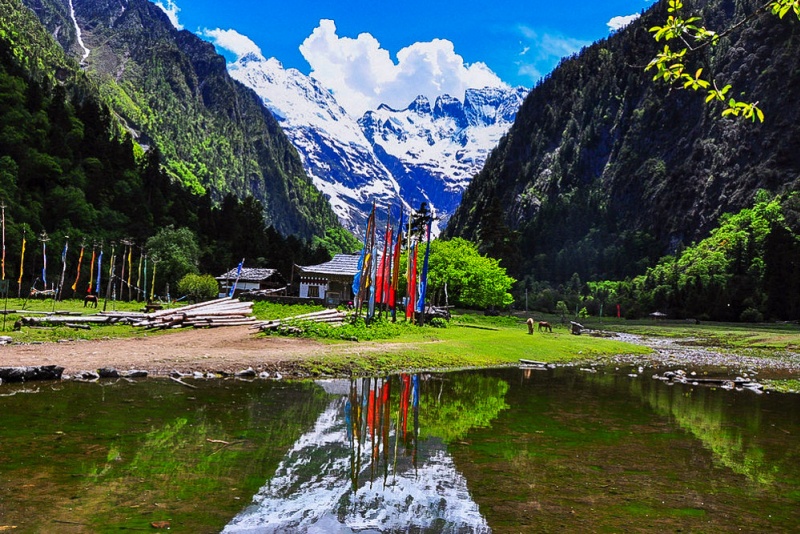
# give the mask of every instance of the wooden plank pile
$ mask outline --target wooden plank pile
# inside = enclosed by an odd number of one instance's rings
[[[235,300],[230,297],[191,305],[148,313],[129,311],[105,311],[92,315],[48,315],[37,317],[20,317],[21,324],[27,326],[50,326],[63,325],[71,327],[88,329],[90,324],[129,324],[140,327],[153,328],[211,327],[249,325],[258,324],[257,320],[252,314],[253,303]]]
[[[133,323],[134,326],[149,328],[217,327],[226,326],[255,325],[258,321],[252,314],[253,302],[244,302],[230,298],[223,298],[215,300],[186,306],[178,308],[158,311],[150,314],[143,314],[139,320]]]
[[[279,330],[285,330],[292,332],[299,333],[300,329],[290,324],[303,321],[322,323],[326,323],[337,326],[342,325],[348,314],[334,309],[326,310],[279,319],[261,322],[256,324],[251,328],[257,328],[262,331]]]

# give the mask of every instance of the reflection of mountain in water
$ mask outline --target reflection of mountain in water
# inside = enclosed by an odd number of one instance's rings
[[[453,461],[440,440],[430,439],[420,443],[413,436],[397,431],[398,425],[388,424],[398,413],[378,401],[380,394],[367,393],[337,399],[320,415],[313,430],[300,437],[279,466],[274,477],[254,496],[254,503],[233,519],[224,529],[224,533],[312,532],[329,533],[372,532],[433,532],[474,533],[491,532],[469,493],[465,478],[456,471]]]

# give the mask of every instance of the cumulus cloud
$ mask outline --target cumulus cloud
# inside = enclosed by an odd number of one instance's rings
[[[179,22],[178,17],[178,13],[180,9],[174,1],[170,0],[159,0],[155,1],[155,5],[162,9],[166,14],[173,25],[177,29],[182,31],[183,27]]]
[[[554,68],[562,58],[570,56],[580,51],[583,47],[588,46],[592,42],[577,39],[553,33],[541,32],[527,26],[519,26],[518,30],[522,38],[521,44],[523,48],[520,54],[521,59],[518,63],[518,73],[529,78],[533,82],[537,81]]]
[[[224,30],[218,28],[216,29],[205,29],[201,30],[200,34],[205,37],[216,46],[230,52],[235,55],[237,59],[249,54],[254,54],[258,57],[263,59],[261,49],[248,37],[232,29]]]
[[[607,23],[608,29],[612,32],[617,31],[625,27],[635,20],[639,18],[641,14],[631,14],[633,15],[621,16],[617,16],[610,19]]]
[[[492,86],[497,87],[508,87],[505,83],[482,62],[467,64],[461,56],[456,53],[452,42],[441,39],[413,44],[397,52],[395,61],[373,36],[367,33],[360,34],[355,38],[337,36],[335,22],[324,18],[300,47],[300,51],[311,67],[311,75],[332,91],[341,105],[349,112],[357,116],[383,103],[396,108],[403,108],[413,101],[416,96],[424,95],[433,100],[444,93],[462,99],[467,88]]]

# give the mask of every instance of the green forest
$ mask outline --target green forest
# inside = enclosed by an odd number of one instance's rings
[[[477,243],[480,251],[497,258],[519,282],[514,295],[518,307],[527,295],[537,308],[553,311],[561,301],[571,313],[611,312],[603,294],[584,304],[592,285],[611,280],[620,285],[612,298],[627,318],[659,311],[668,315],[733,320],[746,318],[797,319],[797,292],[787,291],[778,281],[794,268],[792,254],[798,228],[772,219],[769,231],[753,231],[754,239],[718,253],[725,255],[724,271],[698,256],[685,256],[736,218],[745,216],[770,198],[779,204],[786,221],[791,220],[792,193],[800,188],[800,107],[800,24],[792,11],[782,19],[756,1],[686,0],[683,17],[700,17],[695,23],[720,31],[717,44],[687,53],[692,77],[699,67],[721,90],[731,84],[731,98],[757,101],[764,123],[721,115],[720,106],[705,103],[705,95],[655,82],[646,66],[666,45],[654,40],[652,28],[662,27],[672,14],[668,2],[659,2],[624,29],[564,60],[531,91],[517,115],[515,123],[468,186],[461,203],[444,232],[446,237],[461,237]],[[697,262],[685,277],[667,273],[669,263]],[[771,248],[777,240],[786,244],[783,259]]]
[[[91,82],[43,31],[28,10],[6,10],[9,2],[4,1],[0,33],[0,198],[4,219],[4,278],[22,283],[11,285],[11,293],[26,292],[31,285],[43,290],[42,275],[46,247],[50,251],[49,282],[57,280],[61,273],[60,254],[68,238],[68,276],[74,277],[81,243],[88,250],[105,248],[107,261],[114,243],[121,249],[122,240],[132,242],[137,260],[148,240],[165,231],[185,230],[197,248],[186,270],[218,275],[237,265],[243,257],[249,267],[267,266],[288,274],[293,264],[314,263],[327,260],[332,252],[353,247],[354,239],[337,224],[309,240],[284,235],[266,223],[264,205],[252,197],[240,198],[230,193],[221,200],[174,179],[165,167],[163,156],[156,145],[146,151],[121,129]],[[175,284],[183,273],[164,270],[157,281],[157,293],[162,294],[167,283]],[[24,265],[20,265],[23,237],[27,244]],[[90,268],[84,263],[83,276],[88,283]],[[89,284],[79,283],[79,292]]]

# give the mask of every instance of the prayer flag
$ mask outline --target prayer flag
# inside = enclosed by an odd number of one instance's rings
[[[229,291],[228,297],[231,298],[233,297],[236,287],[240,278],[243,266],[244,258],[243,258],[238,265],[237,271],[236,278],[234,282]]]
[[[43,257],[42,278],[44,285],[44,289],[47,289],[46,270],[47,265],[46,248],[46,241],[42,241]]]
[[[415,243],[411,248],[409,256],[410,265],[408,279],[408,302],[406,308],[406,319],[412,319],[415,308],[417,287],[416,289],[417,261],[417,246]]]
[[[87,292],[88,294],[92,293],[94,277],[94,273],[96,256],[96,249],[93,245],[92,253],[92,257],[90,263],[90,274]]]
[[[20,269],[18,283],[21,288],[22,277],[23,279],[24,265],[24,259],[26,247],[26,239],[24,231],[23,233],[22,246],[21,250]]]
[[[428,271],[430,247],[431,229],[431,221],[429,218],[427,226],[427,242],[422,271],[419,282],[419,299],[417,305],[417,312],[424,313],[427,284]]]
[[[84,253],[85,246],[83,244],[80,251],[77,269],[77,274],[74,282],[71,287],[73,292],[77,290],[77,286],[79,281],[82,261]]]
[[[103,249],[101,248],[97,261],[97,275],[95,285],[95,291],[98,296],[100,294],[101,282],[101,269],[103,253]]]

